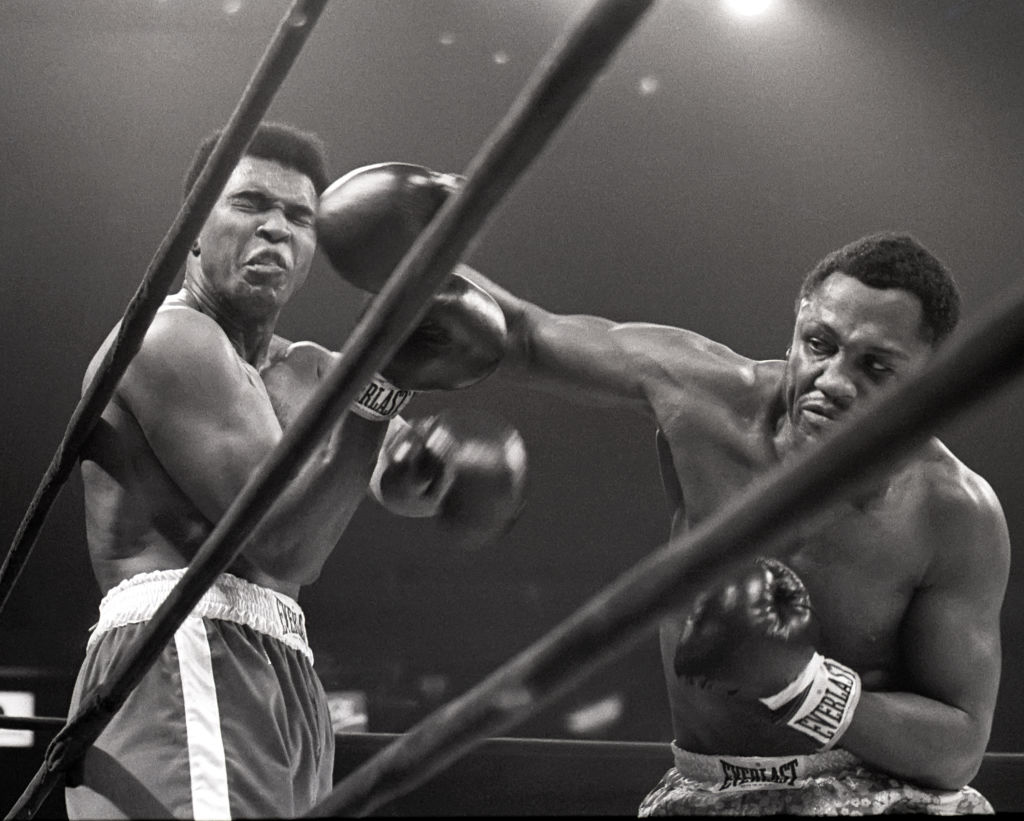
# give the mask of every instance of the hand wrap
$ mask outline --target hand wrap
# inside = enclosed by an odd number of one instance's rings
[[[821,744],[819,751],[829,750],[837,743],[851,723],[861,692],[860,677],[855,671],[816,652],[800,675],[782,690],[774,695],[758,699],[774,712],[789,706],[780,716],[790,727],[811,737]]]
[[[401,412],[415,394],[414,391],[397,388],[379,374],[375,374],[371,380],[364,388],[361,393],[351,405],[351,410],[359,416],[372,421],[386,422]]]

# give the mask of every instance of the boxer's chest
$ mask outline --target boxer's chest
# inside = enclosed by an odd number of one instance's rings
[[[763,548],[765,554],[779,556],[797,572],[809,590],[822,637],[819,650],[835,656],[865,672],[877,670],[878,679],[887,679],[896,668],[900,625],[910,601],[925,572],[931,549],[915,525],[918,518],[913,495],[898,490],[867,497],[840,500],[812,517],[796,515],[777,538]],[[684,449],[686,454],[675,459],[682,514],[676,519],[691,528],[746,491],[774,465],[767,449],[759,446],[753,437],[746,443],[735,436],[725,444],[705,441],[702,446]]]
[[[873,674],[886,681],[897,668],[900,628],[906,611],[927,567],[928,548],[911,530],[912,517],[888,506],[866,512],[847,504],[837,512],[833,521],[801,525],[779,546],[787,562],[803,580],[810,594],[816,618],[821,629],[820,652],[843,659],[867,676]]]

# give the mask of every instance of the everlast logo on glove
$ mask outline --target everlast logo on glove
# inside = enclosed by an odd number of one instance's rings
[[[824,659],[824,665],[829,675],[824,681],[824,691],[820,693],[820,698],[808,713],[791,721],[791,725],[816,738],[823,743],[830,741],[835,736],[841,725],[855,685],[855,677],[844,667],[829,659]]]
[[[788,725],[821,743],[821,750],[828,750],[838,741],[849,725],[860,696],[860,679],[855,671],[835,661],[816,654],[812,662],[816,664],[814,679],[795,714],[787,721]]]
[[[352,410],[359,415],[372,421],[386,421],[397,415],[408,403],[414,395],[414,391],[397,388],[378,374],[367,385],[361,394],[352,405]]]

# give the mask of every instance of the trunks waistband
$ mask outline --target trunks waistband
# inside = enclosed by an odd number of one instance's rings
[[[202,617],[229,621],[244,625],[282,642],[305,655],[312,665],[313,655],[308,643],[303,612],[293,598],[224,572],[219,576],[191,610],[191,617]],[[121,582],[107,593],[100,602],[98,623],[93,628],[88,644],[90,648],[104,632],[129,624],[149,621],[186,571],[182,568],[141,573]]]
[[[782,756],[721,756],[700,754],[684,751],[673,743],[671,746],[676,769],[683,775],[701,782],[710,789],[721,792],[757,789],[782,789],[799,788],[809,778],[834,774],[858,765],[860,760],[847,750],[837,749],[815,754]]]

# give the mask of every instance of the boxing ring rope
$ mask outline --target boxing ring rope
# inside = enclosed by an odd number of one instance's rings
[[[7,817],[32,817],[58,777],[93,743],[215,578],[229,566],[294,473],[347,410],[357,393],[392,355],[428,311],[428,301],[463,256],[499,201],[534,159],[654,0],[596,0],[572,25],[543,60],[496,129],[466,169],[466,182],[448,199],[388,279],[347,340],[336,363],[278,443],[237,496],[194,557],[185,573],[140,633],[137,641],[49,745],[44,763]]]
[[[133,356],[138,350],[159,306],[184,263],[190,247],[287,74],[319,18],[328,0],[294,0],[277,28],[214,149],[157,250],[124,313],[116,339],[72,413],[62,439],[24,515],[0,571],[0,614],[4,607],[38,537],[47,514],[74,467],[80,453]]]
[[[674,538],[592,598],[568,618],[463,695],[438,709],[344,778],[306,817],[366,814],[428,780],[486,738],[501,735],[642,638],[659,621],[679,611],[701,591],[756,556],[800,516],[810,516],[847,489],[874,474],[883,460],[898,458],[927,439],[929,432],[1004,384],[1024,365],[1024,283],[1019,283],[937,353],[924,370],[851,420],[819,446],[772,471],[689,533]]]

